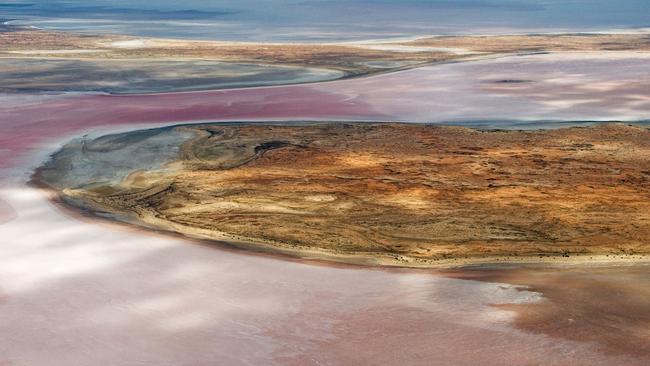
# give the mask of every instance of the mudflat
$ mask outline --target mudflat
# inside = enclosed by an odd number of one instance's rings
[[[197,238],[223,241],[242,247],[287,253],[292,255],[366,263],[411,266],[433,266],[452,263],[486,263],[496,261],[549,261],[577,258],[584,261],[612,258],[644,259],[650,249],[650,131],[646,127],[617,124],[603,124],[590,127],[527,131],[486,130],[418,124],[368,123],[240,124],[189,125],[105,136],[94,140],[77,140],[68,144],[37,172],[36,180],[56,190],[65,203],[117,220]],[[138,150],[154,151],[157,143],[165,154],[138,155]]]

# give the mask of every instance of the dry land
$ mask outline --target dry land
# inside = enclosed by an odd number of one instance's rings
[[[650,129],[614,123],[592,127],[531,131],[484,130],[412,124],[319,123],[315,124],[221,124],[182,126],[107,136],[92,141],[80,140],[67,145],[36,175],[38,180],[57,190],[65,202],[122,221],[199,238],[225,241],[244,247],[282,252],[300,256],[370,263],[427,266],[457,260],[473,263],[500,260],[545,260],[578,256],[582,260],[612,258],[642,259],[650,250]]]
[[[473,52],[498,53],[541,52],[599,51],[650,51],[650,34],[595,34],[547,34],[513,35],[449,36],[423,38],[407,43],[409,46],[420,47],[463,49]]]

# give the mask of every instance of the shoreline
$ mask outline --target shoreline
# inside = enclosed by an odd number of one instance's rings
[[[160,228],[148,227],[132,222],[108,218],[99,211],[84,209],[65,203],[58,192],[32,175],[27,185],[44,193],[56,209],[71,217],[79,220],[149,235],[162,236],[185,239],[187,243],[219,249],[295,262],[329,267],[366,268],[384,270],[394,269],[439,270],[472,270],[520,267],[538,267],[545,268],[578,267],[582,268],[650,265],[650,254],[627,254],[623,255],[607,254],[585,254],[573,253],[568,256],[560,254],[543,254],[539,256],[509,256],[463,257],[438,260],[416,261],[420,263],[406,263],[402,260],[394,259],[395,255],[386,255],[381,258],[371,255],[341,255],[321,250],[298,250],[276,248],[269,244],[227,240],[219,240],[185,234]]]
[[[32,176],[28,185],[45,193],[52,204],[63,213],[80,220],[119,228],[140,233],[185,239],[189,243],[216,248],[222,250],[230,250],[253,255],[257,255],[291,261],[325,266],[388,269],[413,269],[428,270],[506,268],[514,266],[551,268],[566,267],[602,267],[650,265],[650,254],[588,254],[572,253],[568,255],[544,253],[540,255],[510,256],[462,257],[436,260],[432,259],[424,261],[400,255],[384,255],[380,257],[371,254],[363,255],[343,255],[329,252],[325,250],[298,250],[274,247],[270,244],[240,241],[211,239],[153,227],[145,226],[132,222],[109,218],[97,211],[84,209],[65,203],[57,191]]]

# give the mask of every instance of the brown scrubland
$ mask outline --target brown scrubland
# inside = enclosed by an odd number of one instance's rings
[[[68,201],[84,202],[84,207],[113,214],[121,220],[196,237],[225,241],[241,246],[288,253],[305,257],[346,258],[363,262],[425,266],[452,259],[489,260],[496,258],[538,258],[643,255],[650,251],[650,132],[647,128],[618,124],[534,131],[477,130],[469,128],[411,124],[322,123],[301,125],[221,124],[176,127],[197,135],[182,145],[180,159],[169,162],[163,171],[135,170],[119,184],[78,187],[61,190]]]

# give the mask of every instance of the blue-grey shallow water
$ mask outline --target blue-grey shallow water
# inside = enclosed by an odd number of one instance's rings
[[[246,0],[234,1],[214,0],[210,1],[192,0],[181,1],[159,0],[0,0],[0,19],[10,20],[14,23],[52,29],[96,33],[112,33],[177,38],[237,40],[315,41],[352,40],[414,36],[436,34],[499,33],[549,31],[590,31],[650,27],[650,1],[646,0],[427,0]]]

